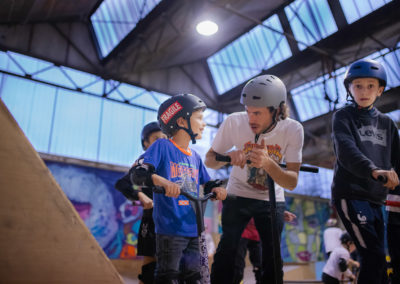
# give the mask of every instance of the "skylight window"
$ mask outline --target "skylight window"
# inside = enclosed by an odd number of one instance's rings
[[[98,42],[102,58],[107,56],[121,41],[128,33],[134,29],[138,22],[154,9],[153,8],[162,0],[104,0],[96,11],[92,15],[90,19]]]
[[[352,23],[365,16],[375,10],[381,7],[390,2],[392,1],[390,0],[376,0],[372,1],[358,0],[340,0],[341,5],[348,23]]]
[[[337,27],[328,4],[326,0],[296,0],[284,9],[295,37],[299,42],[299,49],[302,50],[311,45],[332,34],[337,31]]]
[[[267,69],[286,59],[292,55],[287,41],[284,35],[282,35],[283,31],[277,15],[274,15],[262,23],[266,26],[257,26],[215,54],[208,58],[208,64],[219,94],[221,94],[227,91],[260,73],[263,69]],[[280,32],[280,33],[267,28],[269,27]]]

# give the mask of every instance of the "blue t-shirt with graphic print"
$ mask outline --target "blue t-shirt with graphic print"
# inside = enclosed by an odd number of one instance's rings
[[[173,144],[172,140],[163,139],[159,139],[151,145],[144,155],[144,163],[151,164],[155,167],[156,174],[180,185],[181,189],[189,192],[198,197],[200,184],[205,184],[210,178],[199,155],[194,151],[190,153],[186,153]],[[155,230],[157,234],[174,235],[189,237],[197,237],[197,231],[196,215],[188,199],[181,195],[177,198],[168,197],[163,194],[153,194],[153,200],[154,204],[153,217],[155,224]]]

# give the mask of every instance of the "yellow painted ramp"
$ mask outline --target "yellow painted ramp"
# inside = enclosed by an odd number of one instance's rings
[[[122,279],[112,264],[80,218],[78,214],[20,128],[0,98],[0,283],[123,283]]]

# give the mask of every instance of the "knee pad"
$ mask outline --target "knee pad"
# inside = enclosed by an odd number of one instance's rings
[[[154,280],[154,275],[156,264],[156,262],[152,262],[142,266],[142,271],[140,275],[137,277],[145,284],[153,284]]]

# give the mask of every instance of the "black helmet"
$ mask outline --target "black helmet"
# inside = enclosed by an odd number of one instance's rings
[[[205,103],[199,98],[192,94],[182,94],[173,96],[165,101],[161,104],[158,110],[158,120],[162,131],[169,137],[170,137],[174,134],[176,130],[181,129],[185,130],[190,136],[194,145],[196,142],[195,137],[196,137],[191,128],[190,122],[190,118],[193,112],[200,109],[205,109],[206,107]],[[188,129],[184,128],[178,126],[176,122],[179,117],[185,118],[188,122]]]
[[[145,150],[144,141],[148,140],[148,139],[153,132],[161,131],[161,129],[158,123],[159,122],[154,121],[147,124],[143,127],[141,134],[141,141],[143,149],[144,150]]]
[[[354,79],[359,78],[374,78],[378,79],[381,86],[386,87],[387,79],[386,72],[382,64],[377,61],[368,59],[363,59],[353,63],[346,72],[344,78],[344,84],[347,91],[349,86],[349,85]]]
[[[353,242],[353,241],[350,235],[346,232],[342,234],[340,238],[341,243],[343,244],[347,244],[349,242]]]

